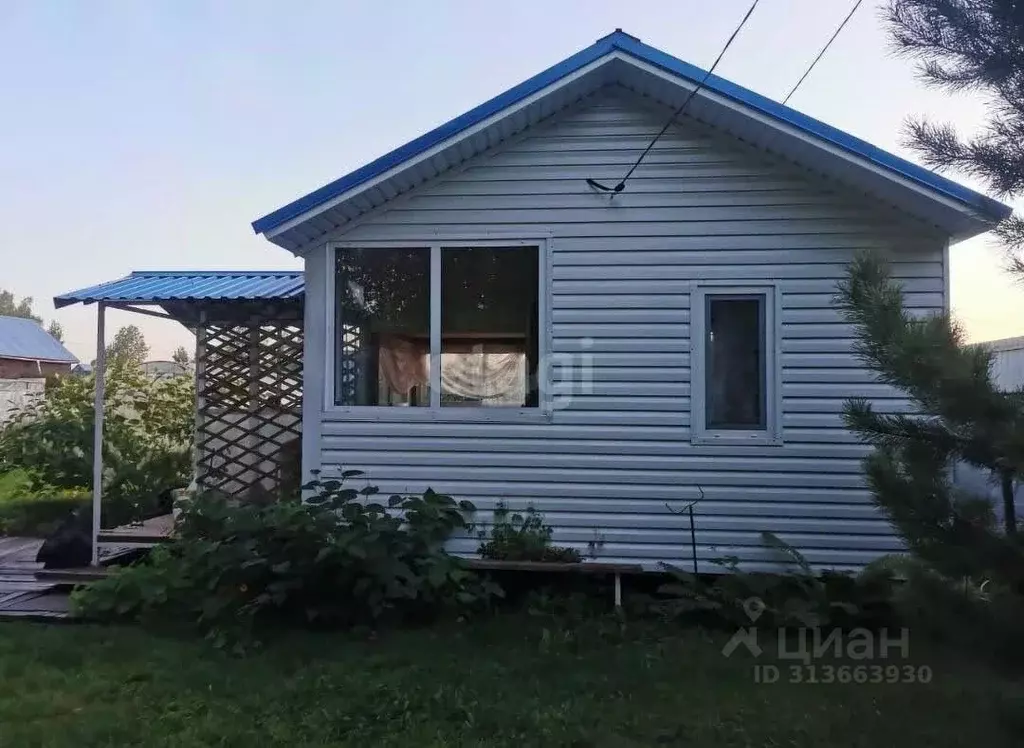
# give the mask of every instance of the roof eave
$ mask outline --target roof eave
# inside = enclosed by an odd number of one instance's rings
[[[64,359],[30,356],[24,356],[0,354],[0,359],[7,360],[56,364],[66,364],[70,365],[80,363],[77,358]]]

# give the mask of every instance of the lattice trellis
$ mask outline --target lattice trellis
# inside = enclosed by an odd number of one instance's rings
[[[362,350],[360,326],[339,320],[338,327],[338,340],[340,356],[338,357],[336,379],[336,395],[338,404],[351,405],[359,404],[360,380],[359,355]]]
[[[258,499],[298,490],[300,478],[303,333],[299,323],[254,318],[247,322],[205,322],[197,328],[196,478],[198,487],[234,497]]]

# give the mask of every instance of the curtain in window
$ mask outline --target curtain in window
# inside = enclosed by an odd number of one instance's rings
[[[443,404],[516,406],[525,404],[527,374],[525,353],[522,349],[504,345],[467,342],[445,342],[442,356],[441,387]],[[389,393],[407,400],[413,387],[429,387],[429,345],[426,341],[394,335],[382,335],[379,340],[378,359],[379,371]]]
[[[378,365],[380,373],[390,391],[407,399],[413,387],[429,385],[429,346],[427,342],[394,335],[383,335],[380,339],[378,354]]]
[[[525,352],[521,349],[483,344],[458,344],[446,343],[442,355],[441,381],[442,402],[446,404],[472,404],[506,406],[525,405],[527,372]]]

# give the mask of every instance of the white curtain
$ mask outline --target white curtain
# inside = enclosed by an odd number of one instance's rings
[[[524,404],[526,391],[526,357],[522,351],[490,351],[478,344],[473,351],[443,351],[441,370],[442,398],[450,394],[462,400],[483,405],[514,406]]]
[[[378,357],[380,375],[392,393],[408,398],[410,392],[414,386],[427,386],[429,382],[429,345],[423,341],[392,335],[381,336]]]
[[[500,406],[520,406],[525,404],[527,381],[526,351],[514,345],[468,341],[449,341],[444,343],[441,358],[441,380],[442,402],[469,405]],[[380,375],[389,392],[407,400],[412,389],[418,386],[424,388],[429,387],[429,346],[425,341],[394,335],[381,336],[378,357]]]

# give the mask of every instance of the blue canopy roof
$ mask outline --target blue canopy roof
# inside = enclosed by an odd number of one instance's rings
[[[557,84],[614,53],[619,53],[634,61],[666,73],[681,83],[691,86],[705,78],[705,71],[646,44],[620,29],[550,68],[456,118],[350,173],[252,222],[254,232],[266,234],[349,193],[479,125],[502,111],[519,105],[553,84]],[[720,77],[711,74],[703,85],[706,92],[739,105],[752,114],[790,128],[824,146],[858,158],[868,167],[879,169],[890,177],[904,179],[938,198],[945,198],[979,215],[991,224],[1008,216],[1011,210],[1008,206],[842,131]]]
[[[17,317],[0,316],[0,358],[72,364],[78,359],[45,330],[35,320]]]
[[[54,306],[60,308],[75,303],[110,302],[133,303],[151,303],[198,300],[217,301],[298,299],[304,295],[303,271],[136,271],[125,277],[54,297]]]

